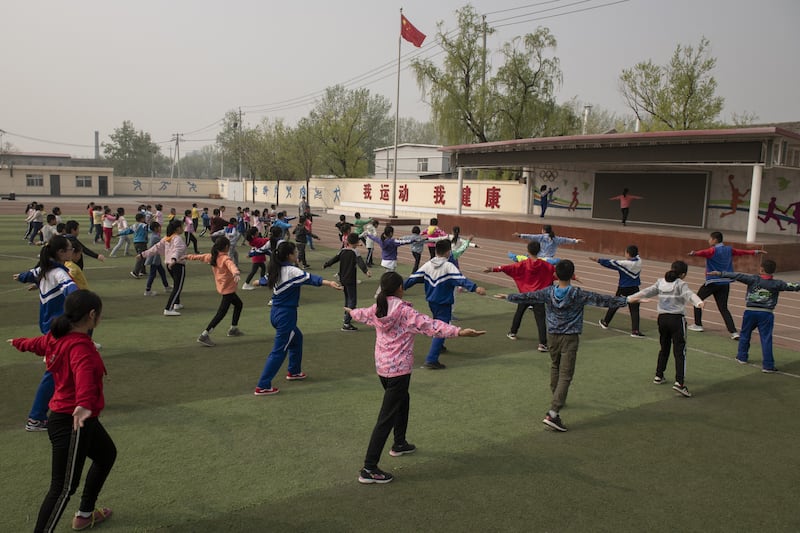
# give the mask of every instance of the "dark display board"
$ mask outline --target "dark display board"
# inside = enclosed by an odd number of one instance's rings
[[[595,176],[595,185],[592,218],[599,219],[621,220],[619,200],[608,200],[622,193],[625,188],[629,189],[629,195],[640,196],[644,199],[632,201],[628,222],[642,222],[697,227],[703,227],[703,220],[706,207],[706,195],[709,173],[629,172],[597,172]]]

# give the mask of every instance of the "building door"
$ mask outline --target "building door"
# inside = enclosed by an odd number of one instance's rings
[[[98,194],[100,197],[104,197],[108,196],[108,176],[98,176]]]
[[[60,196],[60,175],[50,175],[50,196]]]

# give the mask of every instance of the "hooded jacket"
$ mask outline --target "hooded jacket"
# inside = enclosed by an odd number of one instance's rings
[[[440,305],[452,305],[454,301],[454,290],[456,286],[461,286],[472,292],[476,291],[477,285],[463,275],[457,267],[446,258],[436,256],[426,263],[416,272],[412,274],[405,280],[404,285],[405,290],[420,282],[424,282],[426,299],[430,303]]]
[[[235,293],[237,288],[237,283],[234,277],[240,275],[240,271],[228,254],[225,252],[221,252],[217,255],[216,264],[211,266],[215,281],[216,289],[219,294],[223,295]],[[187,260],[194,260],[201,261],[207,264],[211,264],[212,253],[204,254],[188,254],[185,256]]]
[[[375,359],[376,372],[381,376],[388,378],[411,374],[413,366],[414,337],[418,334],[442,338],[459,336],[460,328],[432,318],[413,309],[412,304],[399,298],[391,296],[387,298],[388,304],[387,316],[379,318],[376,316],[377,304],[367,308],[352,309],[351,315],[354,320],[373,326],[376,330]]]
[[[614,308],[623,307],[628,304],[626,298],[600,294],[583,290],[571,285],[564,288],[552,286],[533,292],[518,294],[510,294],[507,299],[510,303],[527,304],[545,303],[546,307],[547,332],[553,334],[578,334],[582,333],[584,309],[585,305]]]
[[[54,376],[55,391],[49,403],[49,407],[53,412],[71,414],[78,405],[90,410],[93,417],[97,417],[104,407],[103,380],[106,370],[103,361],[90,336],[84,333],[72,332],[57,339],[50,333],[34,338],[18,338],[12,340],[12,344],[18,351],[34,353],[45,358],[46,369]]]
[[[685,315],[685,305],[691,301],[696,306],[702,301],[689,287],[683,280],[677,279],[671,282],[667,282],[664,278],[659,278],[655,284],[631,296],[632,297],[642,297],[646,298],[658,295],[658,299],[657,310],[659,314],[674,314]]]

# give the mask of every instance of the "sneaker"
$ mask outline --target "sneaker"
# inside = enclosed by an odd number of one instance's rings
[[[48,420],[37,420],[28,418],[26,422],[25,430],[31,432],[43,431],[47,431],[47,426]]]
[[[177,303],[173,305],[173,309],[176,310],[180,310],[184,308],[184,305],[182,304]]]
[[[567,430],[566,426],[563,423],[560,416],[552,417],[548,413],[543,420],[543,423],[554,430],[562,432],[566,432]]]
[[[398,457],[406,454],[410,454],[416,452],[416,446],[407,442],[400,445],[393,445],[389,451],[389,455],[394,457]]]
[[[168,285],[164,287],[164,290],[168,292],[171,292],[172,291],[172,287]]]
[[[509,332],[508,334],[507,332],[507,338],[511,339],[512,340],[517,340],[517,337],[516,333]]]
[[[98,524],[103,522],[112,516],[112,510],[107,508],[102,508],[94,510],[90,517],[74,516],[72,523],[72,529],[78,531],[79,531],[91,528]]]
[[[95,342],[93,342],[93,343],[95,347],[98,351],[102,349],[102,344]]]
[[[164,316],[179,316],[182,314],[181,313],[175,310],[164,310],[163,313]]]
[[[308,377],[307,376],[304,372],[294,374],[290,373],[287,374],[286,379],[287,381],[304,380]]]
[[[771,374],[780,372],[778,368],[772,367],[774,368],[762,368],[762,373]]]
[[[254,391],[254,395],[259,396],[273,395],[278,393],[279,389],[274,387],[268,388],[262,388],[256,387]]]
[[[736,362],[741,365],[747,365],[748,363],[747,361],[743,360],[742,360],[737,357],[736,359],[735,357]]]
[[[155,296],[157,295],[157,291],[147,290],[144,292],[144,296]]]
[[[202,334],[197,338],[197,342],[205,346],[210,347],[214,347],[215,343],[211,340],[209,335],[207,334]]]
[[[446,367],[445,365],[437,361],[438,362],[429,363],[427,362],[422,365],[421,368],[434,370],[445,369]]]
[[[740,334],[739,332],[735,332],[731,334],[731,339],[734,340],[739,340],[740,338]]]
[[[549,352],[549,347],[545,344],[538,344],[537,349],[540,352]]]
[[[358,328],[357,328],[351,324],[343,324],[342,328],[341,326],[341,331],[351,332],[358,331]]]
[[[653,383],[658,385],[662,384],[666,382],[665,378],[659,376],[655,376],[653,380]]]
[[[233,326],[232,325],[227,332],[227,336],[230,337],[236,337],[244,335],[243,332],[237,327]]]
[[[267,306],[272,306],[273,304],[273,302],[271,298],[267,303]]]
[[[691,331],[699,332],[703,332],[704,330],[703,326],[694,324],[690,325],[689,325],[687,329]]]
[[[601,328],[605,330],[609,328],[609,324],[604,321],[602,319],[598,321],[598,325],[599,324]]]
[[[636,330],[634,331],[632,331],[630,336],[633,338],[645,338],[645,335],[640,332],[641,331]]]
[[[675,382],[672,388],[674,390],[678,392],[683,395],[683,396],[688,398],[692,396],[692,395],[688,390],[688,388],[684,385],[677,382]]]
[[[129,275],[135,279],[139,279],[141,277],[132,271],[128,273],[131,274]]]
[[[377,468],[370,470],[363,468],[361,469],[358,479],[359,483],[368,484],[383,484],[391,482],[393,478],[392,474],[383,471]]]
[[[254,290],[255,288],[256,287],[252,285],[246,282],[245,282],[242,287],[242,290]]]

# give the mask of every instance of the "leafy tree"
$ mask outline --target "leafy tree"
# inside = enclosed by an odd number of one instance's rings
[[[137,131],[131,121],[124,121],[122,126],[109,135],[111,142],[102,144],[104,156],[113,167],[116,175],[123,176],[149,176],[157,169],[163,168],[168,161],[161,153],[160,147],[151,140],[150,134],[143,131]]]
[[[219,152],[212,146],[203,146],[200,150],[196,150],[189,153],[181,159],[181,174],[185,177],[190,177],[196,179],[208,179],[217,177],[219,170]]]
[[[410,117],[400,117],[399,121],[398,144],[406,143],[438,145],[441,144],[439,136],[432,122],[422,122]]]
[[[488,97],[486,84],[482,83],[487,70],[482,42],[484,33],[491,34],[494,30],[483,23],[478,13],[470,4],[456,11],[459,30],[455,34],[445,31],[443,21],[439,21],[437,39],[445,53],[444,66],[438,67],[429,59],[416,59],[411,64],[422,92],[428,96],[432,112],[432,120],[447,144],[458,144],[471,141],[486,142],[488,121]]]
[[[645,129],[656,130],[678,130],[699,129],[714,126],[724,105],[724,98],[715,95],[717,83],[711,73],[716,65],[716,59],[710,55],[710,41],[703,36],[697,47],[678,45],[669,63],[663,66],[656,65],[650,60],[638,63],[630,69],[625,69],[620,76],[620,90],[627,104],[641,122]]]
[[[517,38],[501,46],[502,64],[494,74],[485,59],[491,51],[484,49],[484,36],[492,34],[494,30],[486,24],[471,5],[456,11],[459,28],[454,32],[444,32],[442,21],[438,25],[438,39],[445,52],[445,58],[441,67],[426,59],[413,61],[411,65],[416,74],[419,87],[429,97],[433,123],[447,144],[487,141],[508,138],[525,138],[539,136],[560,135],[571,128],[576,119],[569,107],[557,105],[555,94],[563,79],[558,58],[554,55],[556,40],[547,28],[539,27],[536,31]]]
[[[497,114],[496,137],[501,138],[529,138],[557,134],[558,125],[550,120],[556,111],[555,89],[562,83],[563,79],[558,58],[549,54],[557,45],[556,39],[547,28],[540,27],[533,33],[517,38],[503,45],[501,51],[505,61],[498,71],[493,83],[496,96],[493,100],[497,106]]]
[[[392,123],[388,116],[390,105],[385,97],[378,95],[371,96],[367,89],[348,90],[339,85],[327,89],[322,99],[310,113],[309,118],[314,126],[313,130],[315,138],[322,148],[322,163],[330,173],[340,177],[363,177],[374,167],[374,148],[386,144],[390,136]]]
[[[311,177],[321,166],[320,160],[322,152],[315,134],[315,127],[312,121],[307,117],[300,120],[295,128],[287,130],[282,139],[282,148],[285,152],[286,160],[289,174],[295,179],[304,180],[307,184]]]

